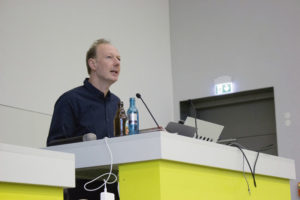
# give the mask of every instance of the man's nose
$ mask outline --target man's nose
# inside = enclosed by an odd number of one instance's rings
[[[114,58],[114,65],[120,65],[120,60],[118,58]]]

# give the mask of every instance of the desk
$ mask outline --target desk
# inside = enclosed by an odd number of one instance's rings
[[[7,200],[63,200],[63,188],[71,187],[75,187],[75,158],[74,154],[60,152],[56,152],[45,150],[19,146],[0,143],[0,199]]]
[[[295,179],[295,164],[293,160],[265,154],[260,154],[256,168],[256,172],[257,188],[254,188],[252,179],[249,173],[249,168],[245,166],[246,175],[251,189],[251,196],[248,195],[247,186],[242,171],[242,154],[237,148],[229,146],[208,142],[160,131],[156,132],[107,139],[114,157],[114,168],[119,170],[120,198],[123,200],[178,200],[187,199],[192,200],[207,199],[212,200],[216,199],[231,200],[251,199],[260,200],[270,199],[275,200],[290,199],[290,188],[289,179]],[[75,165],[78,175],[87,177],[100,175],[96,171],[108,170],[110,162],[110,157],[104,140],[93,141],[55,146],[46,148],[50,150],[74,153],[76,157],[76,161]],[[252,166],[256,157],[256,152],[244,150]]]

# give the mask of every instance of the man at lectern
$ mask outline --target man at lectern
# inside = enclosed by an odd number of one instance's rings
[[[96,134],[98,140],[107,137],[113,137],[113,125],[114,117],[117,111],[120,99],[109,90],[110,86],[117,81],[120,73],[120,55],[117,49],[108,41],[104,39],[99,39],[92,44],[86,55],[86,64],[89,76],[89,78],[86,78],[83,85],[75,88],[66,92],[61,96],[60,96],[55,105],[46,146],[49,146],[56,140],[81,136],[90,133]],[[90,193],[84,194],[90,196],[80,196],[77,189],[82,189],[85,182],[79,182],[77,179],[76,188],[73,193],[77,193],[76,196],[72,196],[72,188],[69,193],[70,199],[78,199],[82,198],[88,199],[93,198]],[[95,193],[99,199],[99,190]]]

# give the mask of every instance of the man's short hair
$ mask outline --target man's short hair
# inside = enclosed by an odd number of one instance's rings
[[[110,41],[109,41],[105,39],[99,39],[95,41],[91,46],[87,52],[86,57],[86,64],[88,72],[89,75],[91,73],[91,69],[89,65],[88,60],[91,58],[95,58],[96,56],[97,51],[96,53],[96,51],[98,46],[102,44],[110,44]]]

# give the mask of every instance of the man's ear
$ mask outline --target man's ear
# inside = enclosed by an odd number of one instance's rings
[[[94,70],[96,69],[96,60],[93,58],[89,58],[88,63],[91,69]]]

